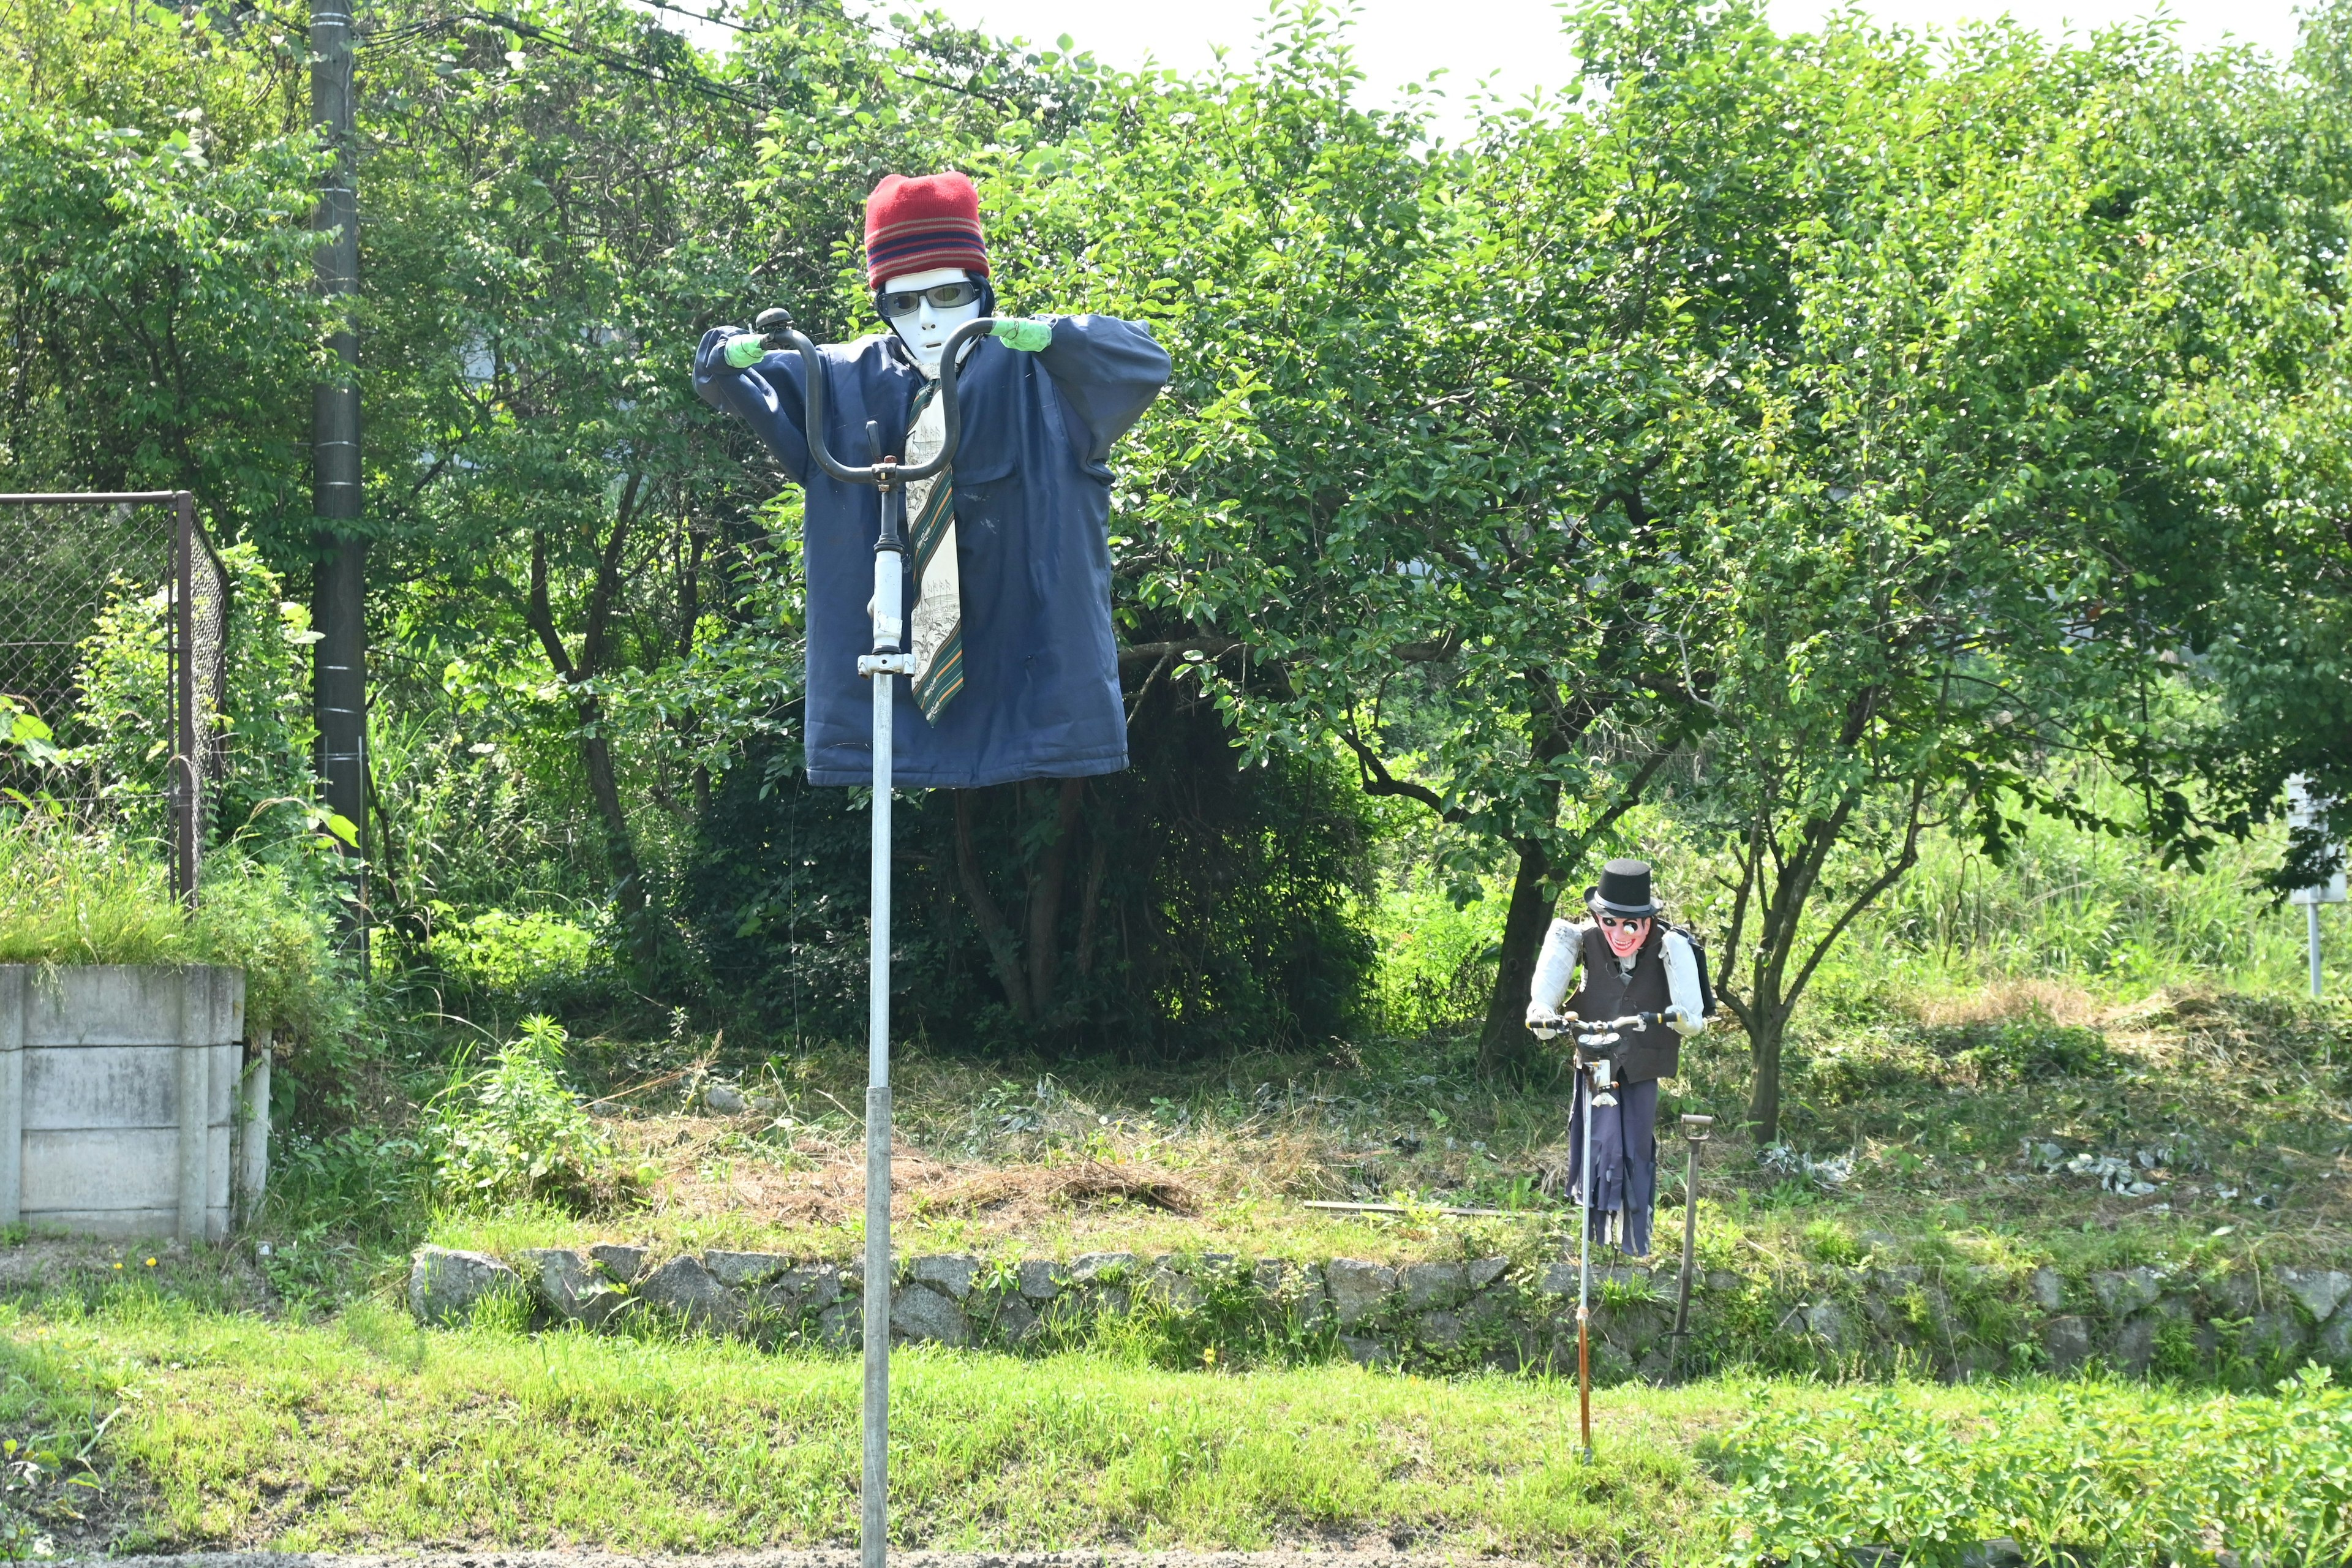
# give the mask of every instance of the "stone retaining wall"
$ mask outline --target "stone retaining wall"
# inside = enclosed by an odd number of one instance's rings
[[[1737,1363],[1862,1377],[1906,1371],[1958,1378],[2103,1366],[2125,1373],[2242,1381],[2276,1375],[2307,1360],[2352,1369],[2352,1273],[2326,1268],[2200,1276],[2147,1268],[2070,1279],[2054,1270],[1906,1266],[1825,1270],[1772,1279],[1707,1270],[1695,1285],[1685,1369]],[[1561,1372],[1574,1368],[1576,1269],[1571,1263],[1527,1267],[1500,1257],[1405,1264],[1092,1253],[1068,1260],[992,1262],[961,1254],[903,1258],[892,1298],[894,1340],[1019,1351],[1072,1342],[1113,1315],[1140,1320],[1181,1341],[1346,1354],[1360,1362],[1442,1371],[1481,1366]],[[862,1264],[726,1251],[659,1257],[642,1247],[607,1243],[583,1250],[521,1250],[506,1258],[426,1247],[415,1256],[407,1290],[410,1310],[424,1323],[465,1323],[488,1297],[525,1302],[535,1324],[614,1331],[658,1321],[761,1342],[854,1350],[861,1338]],[[1675,1269],[1596,1269],[1594,1374],[1602,1383],[1669,1375]]]

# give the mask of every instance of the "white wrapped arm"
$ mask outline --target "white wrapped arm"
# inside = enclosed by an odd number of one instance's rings
[[[1703,1033],[1706,1026],[1701,1011],[1701,994],[1696,960],[1686,938],[1681,932],[1670,930],[1664,933],[1662,945],[1668,982],[1670,1005],[1682,1015],[1669,1025],[1686,1038]]]
[[[1549,927],[1534,971],[1526,1021],[1531,1029],[1556,1018],[1560,1004],[1573,990],[1580,961],[1582,929],[1565,921],[1555,920]]]

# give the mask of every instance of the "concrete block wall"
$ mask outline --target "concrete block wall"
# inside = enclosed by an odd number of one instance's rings
[[[266,1164],[267,1048],[257,1075],[245,1067],[245,977],[241,971],[216,967],[0,965],[0,1221],[102,1236],[221,1239],[231,1229],[236,1204],[257,1197]]]

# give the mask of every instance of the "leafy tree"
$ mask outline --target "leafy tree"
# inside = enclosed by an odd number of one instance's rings
[[[310,290],[311,186],[318,155],[298,98],[299,47],[255,19],[236,25],[144,4],[109,8],[10,0],[0,12],[0,333],[12,346],[0,392],[0,468],[14,489],[190,488],[203,498],[216,531],[273,533],[299,474],[319,321]]]
[[[1720,439],[1740,464],[1717,468],[1713,719],[1699,773],[1705,811],[1728,841],[1730,906],[1724,996],[1748,1034],[1756,1066],[1749,1117],[1761,1139],[1777,1137],[1780,1057],[1790,1016],[1819,964],[1856,917],[1914,865],[1922,822],[1935,811],[1962,818],[1997,859],[2031,808],[2120,832],[2042,764],[2057,751],[2086,754],[2142,785],[2148,810],[2131,826],[2167,840],[2185,831],[2157,723],[2193,499],[2155,423],[2143,355],[2100,340],[2099,322],[2131,308],[2140,275],[2138,224],[2116,199],[2108,129],[2174,61],[2159,37],[2125,32],[2054,51],[2008,29],[1968,35],[1948,69],[1934,71],[1916,48],[1840,24],[1820,41],[1791,41],[1790,85],[1813,102],[1792,274],[1800,316]]]
[[[1177,360],[1176,385],[1139,429],[1118,546],[1131,659],[1144,671],[1214,693],[1255,752],[1344,745],[1367,792],[1414,799],[1517,860],[1518,877],[1483,1052],[1494,1068],[1516,1056],[1529,972],[1557,885],[1641,793],[1689,709],[1685,668],[1661,629],[1687,574],[1671,571],[1674,528],[1645,491],[1676,390],[1659,367],[1687,346],[1681,276],[1711,243],[1705,231],[1662,272],[1654,237],[1713,198],[1660,192],[1643,171],[1701,153],[1692,119],[1638,148],[1565,111],[1555,122],[1500,121],[1466,153],[1424,147],[1422,117],[1356,108],[1349,58],[1329,17],[1310,9],[1276,19],[1258,68],[1185,83],[1138,78],[1105,89],[1097,126],[995,170],[986,196],[1013,218],[1021,243],[1009,277],[1068,280],[1097,308],[1150,319]]]
[[[2352,197],[2352,123],[2346,108],[2352,79],[2352,10],[2335,3],[2310,13],[2292,73],[2243,50],[2202,57],[2157,79],[2116,129],[2114,195],[2137,233],[2141,283],[2130,308],[2100,323],[2106,352],[2145,363],[2154,424],[2187,481],[2195,511],[2162,547],[2186,568],[2166,578],[2186,669],[2204,689],[2174,812],[2199,819],[2196,835],[2240,834],[2279,810],[2284,780],[2305,773],[2337,804],[2331,832],[2303,837],[2272,881],[2279,891],[2321,879],[2352,830],[2352,534],[2344,522],[2352,470],[2345,443],[2347,199]]]

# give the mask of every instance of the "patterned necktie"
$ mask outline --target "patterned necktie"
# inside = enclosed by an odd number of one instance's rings
[[[959,559],[954,521],[952,472],[950,468],[906,486],[906,514],[908,519],[918,589],[911,626],[911,651],[915,659],[912,693],[926,721],[933,723],[962,688]],[[944,440],[944,409],[936,397],[938,382],[929,380],[916,397],[907,444],[907,465],[919,466],[937,455]]]

